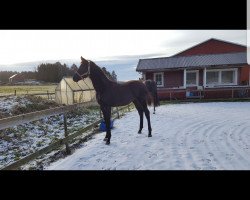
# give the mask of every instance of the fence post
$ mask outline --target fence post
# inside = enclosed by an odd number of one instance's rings
[[[49,101],[49,91],[47,89],[47,93],[48,99]]]
[[[232,100],[234,97],[234,91],[232,86]]]
[[[120,118],[119,111],[118,107],[116,107],[117,114],[118,120]]]
[[[16,96],[16,91],[15,89],[14,95]]]
[[[68,136],[67,125],[67,113],[65,113],[63,114],[64,120],[64,124],[65,138]],[[66,147],[66,153],[69,155],[71,153],[68,142],[65,143]]]

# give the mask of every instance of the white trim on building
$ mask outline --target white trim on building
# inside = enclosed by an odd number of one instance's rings
[[[164,87],[164,72],[158,72],[153,74],[154,79],[155,83],[156,81],[157,87]],[[160,77],[161,77],[161,81],[155,80]],[[159,75],[161,76],[158,76]],[[162,83],[159,83],[160,82]]]
[[[199,70],[185,70],[185,72],[186,74],[191,73],[196,73],[196,83],[194,84],[187,84],[187,83],[186,81],[186,86],[199,86]]]
[[[212,87],[217,86],[234,85],[238,85],[238,68],[231,68],[229,69],[206,69],[206,76],[204,78],[205,82],[204,87]],[[222,72],[226,72],[224,71],[231,71],[235,72],[233,74],[233,83],[223,83],[222,80]],[[218,82],[213,84],[211,84],[207,83],[207,73],[209,73],[210,72],[218,72]]]

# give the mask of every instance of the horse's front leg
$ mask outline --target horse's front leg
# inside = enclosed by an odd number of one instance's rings
[[[138,111],[140,118],[140,127],[138,133],[141,134],[143,127],[143,111],[141,110]]]
[[[108,137],[107,131],[107,127],[106,120],[107,122],[106,115],[106,110],[104,106],[101,106],[101,111],[102,111],[105,124],[106,128],[106,134],[104,139],[103,140],[103,141],[107,141]]]
[[[106,144],[110,144],[111,134],[110,124],[111,116],[111,107],[109,106],[101,106],[101,109],[103,113],[105,123],[106,127],[106,135],[104,139],[105,142],[106,140]]]
[[[111,130],[110,126],[111,122],[111,107],[107,107],[107,118],[105,124],[106,122],[106,126],[107,132],[106,130],[107,139],[106,144],[109,145],[110,144],[111,134]]]

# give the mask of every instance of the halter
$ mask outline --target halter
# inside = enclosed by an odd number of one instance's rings
[[[83,76],[89,76],[90,74],[90,60],[88,60],[88,71],[81,75],[81,73],[80,75],[78,71],[76,71],[76,73],[82,80],[84,79]]]

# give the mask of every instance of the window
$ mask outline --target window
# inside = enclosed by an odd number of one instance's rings
[[[211,70],[207,70],[206,77],[206,84],[209,85],[236,85],[237,83],[237,69],[235,68],[233,69],[225,69]]]
[[[154,79],[156,82],[157,86],[161,86],[160,87],[164,86],[163,80],[164,81],[163,77],[163,73],[155,73],[154,75]]]
[[[215,85],[219,84],[219,71],[212,71],[208,72],[207,70],[206,78],[207,76],[207,80],[206,81],[208,85],[210,84],[211,85]]]
[[[222,71],[221,74],[221,82],[224,84],[233,84],[234,82],[234,71]]]
[[[199,71],[187,71],[186,74],[186,85],[191,86],[195,86],[199,85],[198,80],[199,79],[198,76]]]

